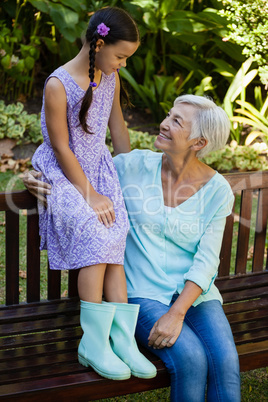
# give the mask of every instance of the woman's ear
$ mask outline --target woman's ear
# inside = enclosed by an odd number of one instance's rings
[[[96,43],[96,52],[99,52],[100,50],[104,45],[105,44],[103,40],[102,39],[98,39]]]
[[[203,137],[199,137],[198,139],[197,137],[194,143],[191,148],[192,148],[192,150],[197,152],[198,151],[205,147],[207,145],[208,141],[208,140]]]

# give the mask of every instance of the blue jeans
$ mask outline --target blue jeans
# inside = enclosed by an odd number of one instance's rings
[[[157,301],[143,298],[130,298],[128,303],[140,304],[140,309],[136,331],[136,337],[139,342],[162,360],[167,368],[171,378],[171,402],[203,402],[207,394],[207,402],[240,402],[240,378],[239,361],[230,326],[219,301],[215,300],[204,302],[195,307],[191,307],[187,312],[179,338],[171,348],[155,349],[148,346],[148,337],[151,329],[156,321],[169,310],[170,306],[175,302],[178,295],[174,295],[169,307]]]

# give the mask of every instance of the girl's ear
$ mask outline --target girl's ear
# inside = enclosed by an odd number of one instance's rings
[[[97,52],[101,51],[100,50],[104,45],[105,44],[103,40],[102,39],[98,39],[96,43],[96,47],[95,51]]]
[[[199,137],[198,139],[197,137],[194,143],[191,148],[192,148],[192,150],[197,152],[198,151],[205,147],[207,145],[208,141],[208,140],[203,137]]]

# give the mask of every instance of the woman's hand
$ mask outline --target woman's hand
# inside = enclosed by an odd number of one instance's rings
[[[148,345],[156,349],[161,349],[165,347],[171,347],[175,343],[181,332],[184,319],[184,316],[180,316],[173,314],[169,311],[169,312],[163,315],[154,325],[150,333],[148,340],[149,340]]]
[[[182,291],[167,313],[162,316],[154,325],[151,331],[148,339],[149,341],[148,345],[156,349],[161,349],[165,347],[165,346],[170,347],[175,343],[179,336],[181,332],[184,319],[186,314],[188,310],[201,294],[202,290],[198,285],[190,281],[186,281],[185,285]]]
[[[90,195],[88,202],[87,200],[88,203],[97,215],[99,220],[101,224],[102,223],[108,228],[112,226],[115,220],[115,214],[113,206],[113,202],[106,196],[100,194],[94,191],[94,193]]]
[[[37,171],[32,170],[30,171],[25,173],[23,177],[23,182],[25,186],[31,194],[32,194],[46,206],[47,204],[46,195],[49,195],[50,193],[51,186],[49,184],[37,179],[41,178],[42,174],[41,172],[37,172]]]

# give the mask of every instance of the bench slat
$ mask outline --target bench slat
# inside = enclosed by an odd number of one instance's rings
[[[249,290],[254,287],[258,288],[262,286],[268,285],[268,274],[267,276],[268,271],[262,271],[264,272],[253,273],[249,273],[245,275],[237,275],[229,276],[226,278],[217,278],[215,282],[219,290],[223,294],[227,291],[238,291],[242,289],[247,289]]]
[[[76,297],[78,296],[77,281],[79,271],[78,269],[76,270],[69,271],[69,279],[68,286],[69,284],[68,291],[68,296],[71,297]]]
[[[61,271],[59,270],[51,270],[49,267],[49,262],[48,264],[48,300],[59,299],[60,299],[61,295]]]
[[[60,316],[53,320],[49,319],[40,320],[16,323],[4,324],[1,325],[1,336],[10,335],[25,334],[33,332],[42,331],[47,331],[54,330],[58,328],[66,328],[71,327],[75,325],[79,325],[77,321],[77,316]]]
[[[37,214],[29,214],[27,217],[27,302],[34,302],[40,300],[40,254],[39,247],[40,239],[39,241],[38,219],[39,219]]]
[[[264,308],[268,309],[268,299],[266,298],[261,298],[263,299],[259,299],[251,300],[241,301],[237,303],[225,304],[223,306],[225,313],[228,317],[229,314],[256,310]]]
[[[12,211],[6,211],[6,304],[10,305],[19,303],[19,214]]]
[[[82,331],[80,327],[73,327],[55,331],[50,331],[39,333],[23,334],[20,336],[15,336],[17,337],[12,336],[0,339],[0,357],[3,350],[9,350],[12,348],[17,348],[31,346],[41,345],[63,341],[67,341],[70,339],[74,340],[77,339],[81,339]]]
[[[46,301],[35,303],[27,304],[23,304],[5,307],[1,307],[0,312],[0,323],[16,322],[52,317],[61,314],[67,315],[69,314],[73,315],[73,313],[79,314],[80,310],[79,301],[76,299],[60,299],[53,301]]]
[[[241,204],[240,209],[239,224],[237,246],[236,258],[235,269],[235,273],[238,274],[246,273],[247,263],[248,247],[249,243],[250,227],[251,220],[252,202],[252,191],[248,190],[243,190],[241,194]]]
[[[56,377],[42,380],[32,381],[25,383],[21,383],[0,387],[1,400],[7,401],[3,396],[12,395],[12,401],[29,402],[40,400],[37,396],[42,388],[42,397],[44,401],[51,400],[64,400],[65,402],[84,401],[113,397],[113,396],[126,394],[126,381],[110,381],[102,378],[92,371],[89,376],[87,372],[76,374],[70,374],[67,379],[66,376]],[[158,373],[157,382],[153,379],[138,379],[132,376],[127,382],[127,388],[129,393],[146,391],[152,389],[167,387],[170,383],[169,377],[163,364],[158,362],[157,367]]]
[[[254,247],[254,252],[253,257],[252,268],[253,272],[262,271],[263,269],[264,261],[265,247],[267,227],[268,211],[267,204],[268,206],[268,190],[267,188],[260,191],[258,202],[257,215],[255,232]]]
[[[263,329],[265,330],[255,332],[252,330],[251,332],[241,333],[237,334],[234,336],[236,345],[238,345],[244,343],[252,343],[267,340],[267,335],[268,333],[267,329]],[[266,365],[263,367],[267,367],[267,363]]]
[[[251,290],[245,289],[238,292],[227,292],[222,295],[225,303],[236,302],[249,299],[267,297],[268,295],[268,286],[262,286],[264,287],[249,289]]]
[[[261,188],[267,188],[268,186],[268,176],[266,172],[262,171],[258,171],[250,173],[248,172],[229,174],[224,175],[224,176],[227,180],[232,188],[233,192],[236,193],[245,189],[252,190],[257,190]]]
[[[227,315],[229,323],[231,324],[236,323],[240,323],[253,321],[262,319],[266,319],[267,320],[267,309],[261,309],[257,311],[252,309],[251,311],[242,312],[242,313],[231,314]],[[267,321],[267,326],[268,326],[268,322]]]
[[[16,366],[16,360],[21,359],[30,359],[34,356],[47,356],[51,354],[59,353],[66,353],[64,352],[77,349],[79,341],[78,339],[67,339],[67,341],[62,341],[55,343],[54,341],[53,343],[30,346],[9,349],[4,350],[0,352],[0,364],[4,363],[5,367],[8,363],[8,367],[11,368],[8,362],[9,360],[11,363],[11,365]]]
[[[218,272],[219,277],[228,276],[229,276],[232,248],[233,235],[234,215],[235,204],[234,203],[232,214],[227,217],[226,222],[225,230],[224,232],[222,245],[220,255],[220,263],[219,267]]]
[[[23,191],[18,191],[1,193],[0,196],[0,210],[2,211],[6,211],[10,210],[15,211],[21,209],[25,209],[30,210],[34,213],[36,213],[37,201],[37,200],[33,195],[32,196],[28,190],[21,190]]]

